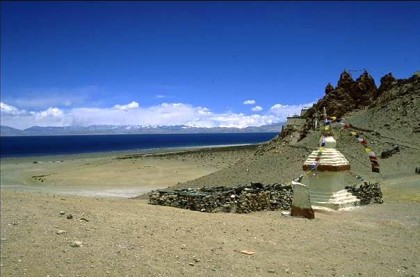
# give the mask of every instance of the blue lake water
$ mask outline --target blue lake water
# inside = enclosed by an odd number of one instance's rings
[[[268,141],[275,137],[279,133],[224,133],[212,134],[150,134],[128,135],[87,135],[65,136],[31,136],[11,137],[5,136],[0,138],[1,157],[17,157],[34,156],[57,155],[123,151],[140,151],[156,149],[196,147],[230,145],[255,144]]]

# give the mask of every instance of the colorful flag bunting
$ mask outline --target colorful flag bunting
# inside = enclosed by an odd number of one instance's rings
[[[372,172],[375,172],[380,173],[379,164],[377,161],[377,157],[375,153],[372,149],[368,147],[368,143],[364,138],[360,136],[360,134],[354,131],[350,131],[350,134],[355,137],[357,141],[361,143],[364,148],[365,151],[368,155],[371,162],[372,170]],[[337,122],[341,124],[342,125],[342,129],[348,129],[354,127],[350,124],[346,124],[344,118],[340,118],[327,116],[325,120],[325,124],[324,129],[326,131],[330,130],[330,126],[332,122]],[[321,146],[325,146],[325,142],[324,137],[321,143]],[[321,147],[319,152],[318,155],[319,157],[322,151]]]

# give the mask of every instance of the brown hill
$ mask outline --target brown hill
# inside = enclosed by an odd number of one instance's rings
[[[279,135],[269,142],[260,146],[254,155],[240,160],[235,164],[214,173],[195,180],[180,184],[176,187],[190,187],[217,186],[221,185],[232,186],[253,182],[272,183],[288,182],[303,173],[302,164],[312,150],[317,148],[322,129],[314,130],[310,129],[310,123],[315,113],[325,107],[328,114],[340,117],[345,116],[345,122],[352,124],[360,134],[368,141],[369,145],[378,155],[381,173],[372,173],[369,159],[362,146],[346,131],[340,130],[341,126],[333,124],[332,132],[337,140],[337,147],[349,160],[353,173],[372,181],[379,181],[385,178],[414,173],[415,167],[420,165],[420,75],[417,74],[408,79],[396,80],[390,73],[382,77],[380,85],[378,89],[372,77],[365,71],[355,82],[347,72],[342,72],[337,87],[333,88],[331,84],[327,86],[325,96],[306,113],[307,123],[301,130],[294,131],[283,137]],[[397,144],[400,152],[385,159],[380,159],[381,152]]]

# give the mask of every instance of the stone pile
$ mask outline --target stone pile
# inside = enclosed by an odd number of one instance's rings
[[[382,152],[381,153],[381,159],[384,159],[389,157],[395,154],[400,152],[399,146],[397,145],[395,145],[387,149]]]
[[[382,204],[383,202],[382,194],[381,190],[380,185],[379,183],[375,183],[365,182],[360,184],[351,186],[346,186],[347,191],[348,191],[359,199],[360,199],[360,204],[362,205],[366,205],[374,203]]]
[[[208,188],[204,187],[200,189],[191,189],[193,188],[178,190],[161,190],[153,191],[149,197],[149,203],[155,205],[168,206],[204,212],[220,212],[243,213],[247,213],[255,211],[270,210],[290,210],[291,206],[293,191],[290,185],[275,184],[267,185],[259,183],[250,183],[252,184],[236,187],[227,187],[223,186]]]

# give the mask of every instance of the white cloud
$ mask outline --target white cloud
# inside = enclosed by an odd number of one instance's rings
[[[20,110],[14,106],[8,105],[2,102],[0,102],[0,110],[2,114],[14,115],[23,114],[26,112],[24,110]]]
[[[20,107],[27,109],[46,109],[49,107],[57,107],[83,104],[88,99],[90,95],[97,94],[99,90],[99,88],[95,86],[83,86],[85,87],[69,88],[71,89],[63,88],[50,88],[22,89],[19,93],[20,97],[7,98],[7,102]],[[26,97],[29,95],[31,97]]]
[[[263,110],[264,109],[260,106],[256,106],[252,108],[252,111],[257,112],[259,112]]]
[[[20,110],[15,107],[8,105],[4,103],[0,103],[1,107],[1,125],[13,127],[19,129],[25,129],[34,126],[40,126],[45,127],[50,126],[54,127],[67,126],[71,125],[72,121],[71,115],[65,113],[61,110],[59,108],[53,107],[37,112],[33,111],[27,112],[24,110]]]
[[[245,105],[255,105],[256,103],[256,101],[254,100],[247,100],[242,103]]]
[[[228,114],[215,115],[212,119],[217,124],[216,126],[220,127],[224,127],[245,128],[249,126],[259,126],[271,124],[277,122],[275,116],[271,115],[245,115],[241,113],[239,114],[230,113]]]
[[[182,125],[198,127],[231,127],[244,128],[250,126],[258,126],[281,122],[285,121],[287,116],[300,113],[300,108],[313,104],[295,105],[285,105],[277,104],[272,106],[267,112],[259,114],[249,114],[229,112],[221,113],[216,113],[206,107],[198,106],[194,106],[184,103],[163,103],[159,105],[147,107],[142,107],[136,101],[123,105],[116,105],[106,108],[87,107],[68,109],[61,109],[56,107],[52,107],[39,111],[34,111],[28,112],[1,102],[1,124],[19,129],[24,129],[33,126],[72,126],[109,125]],[[254,111],[262,111],[262,107],[256,106],[251,109]]]
[[[59,108],[53,107],[54,108],[49,108],[43,111],[39,112],[31,113],[34,117],[35,122],[36,126],[53,126],[58,127],[63,126],[67,126],[71,124],[72,120],[71,116],[70,116],[66,114],[61,110]]]
[[[63,110],[62,112],[59,108],[53,107],[55,108],[49,108],[46,110],[42,111],[38,113],[33,113],[37,119],[41,120],[47,118],[56,118],[61,117],[64,115]]]
[[[288,116],[299,115],[300,115],[301,109],[305,107],[312,107],[313,103],[315,102],[311,102],[311,103],[295,105],[288,105],[276,104],[271,107],[269,111],[272,115],[273,114],[282,121],[285,121]]]
[[[134,101],[130,103],[125,105],[118,105],[118,104],[114,106],[114,109],[119,110],[123,110],[125,111],[133,109],[137,109],[139,106],[140,105],[136,102]]]

